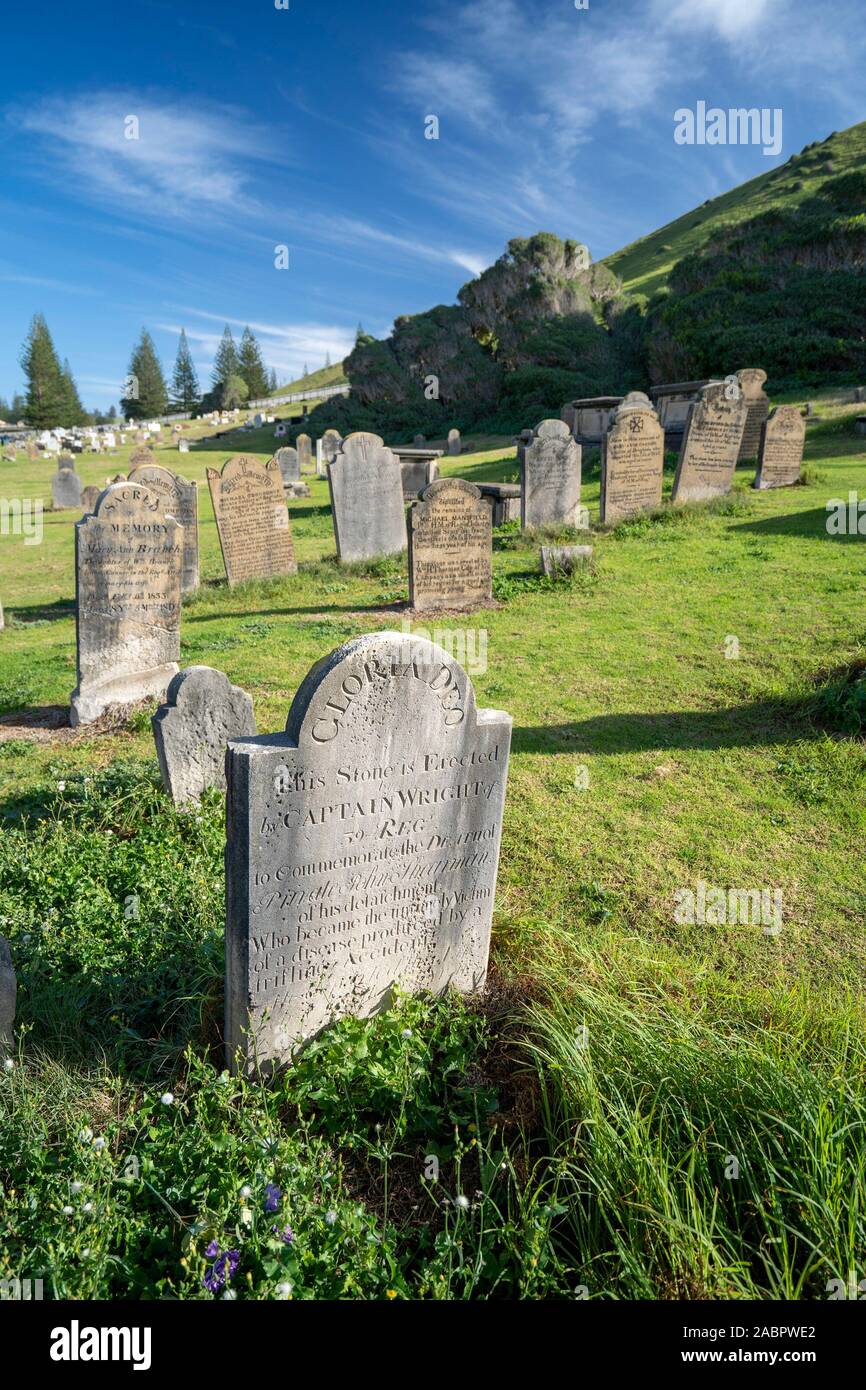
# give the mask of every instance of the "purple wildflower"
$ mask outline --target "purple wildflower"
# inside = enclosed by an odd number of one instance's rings
[[[210,1242],[205,1251],[205,1256],[210,1259],[216,1259],[219,1255],[220,1252],[218,1243],[215,1239]]]
[[[230,1282],[237,1270],[240,1262],[240,1251],[233,1249],[220,1253],[217,1241],[212,1241],[207,1248],[206,1255],[215,1261],[203,1277],[203,1283],[210,1293],[218,1293]]]
[[[293,1240],[293,1232],[291,1226],[286,1226],[281,1232],[275,1224],[271,1229],[274,1234],[287,1245],[291,1244]]]
[[[280,1188],[274,1184],[268,1183],[265,1189],[265,1202],[264,1209],[266,1214],[274,1214],[278,1211],[282,1193]]]

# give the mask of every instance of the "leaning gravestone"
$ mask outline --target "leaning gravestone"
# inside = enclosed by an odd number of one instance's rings
[[[152,695],[162,697],[178,669],[183,529],[175,519],[164,515],[159,498],[140,485],[124,482],[104,490],[93,513],[84,516],[76,525],[77,670],[78,684],[71,698],[70,724],[76,726],[94,721],[111,705],[131,703]]]
[[[135,467],[129,475],[129,481],[139,483],[147,487],[150,492],[159,497],[164,514],[173,516],[184,528],[184,547],[182,577],[182,593],[194,593],[199,587],[198,495],[196,483],[189,481],[167,468],[154,464],[146,464]]]
[[[342,561],[364,560],[401,552],[407,543],[401,465],[396,455],[384,445],[380,437],[371,433],[354,432],[345,439],[335,461],[328,466],[328,479],[337,552]]]
[[[297,436],[296,443],[299,464],[301,472],[310,470],[313,467],[311,437],[306,433],[302,433]]]
[[[439,646],[414,635],[382,632],[353,639],[314,666],[295,695],[284,733],[231,743],[227,753],[226,946],[226,1038],[230,1066],[270,1069],[289,1059],[298,1044],[341,1016],[371,1016],[387,1004],[395,984],[409,991],[480,990],[485,984],[511,735],[511,716],[496,710],[477,710],[471,680]]]
[[[178,673],[169,684],[165,703],[156,712],[151,721],[163,785],[176,805],[198,802],[206,789],[213,787],[225,790],[225,750],[230,741],[257,734],[251,696],[233,684],[224,673],[205,666],[192,666]]]
[[[746,401],[747,407],[746,421],[738,454],[738,462],[757,458],[763,424],[769,412],[769,401],[762,387],[767,378],[767,373],[761,369],[752,368],[739,370],[736,375],[742,394]]]
[[[299,481],[301,476],[300,463],[298,452],[294,447],[286,446],[280,448],[274,456],[280,470],[284,487]]]
[[[461,479],[445,478],[430,483],[410,509],[408,529],[409,553],[409,604],[418,611],[442,609],[470,610],[492,600],[492,512],[477,487]]]
[[[449,456],[453,456],[460,455],[462,446],[461,435],[459,429],[453,428],[448,432],[447,441],[447,452]]]
[[[521,458],[522,492],[521,523],[523,527],[566,525],[576,527],[580,525],[581,465],[581,448],[575,441],[566,422],[553,418],[544,420],[534,429],[531,441],[523,447]]]
[[[59,467],[51,479],[53,506],[55,510],[74,509],[80,509],[82,501],[82,484],[79,476],[73,468],[65,467]]]
[[[603,524],[612,524],[661,506],[664,460],[664,431],[649,398],[642,392],[632,392],[625,397],[613,413],[609,430],[602,440],[601,495],[600,519]]]
[[[762,427],[756,474],[753,486],[759,490],[795,485],[800,479],[807,423],[796,405],[775,406]]]
[[[717,382],[702,388],[699,401],[691,408],[687,419],[671,496],[672,503],[704,501],[727,494],[731,488],[748,411],[747,401],[743,394],[730,395],[727,383]]]
[[[148,447],[140,447],[133,450],[129,456],[128,467],[130,471],[140,466],[156,464],[156,456],[153,451]]]
[[[297,572],[279,464],[273,459],[265,466],[253,457],[238,456],[228,460],[221,472],[207,468],[207,477],[229,586],[254,578],[268,578]]]

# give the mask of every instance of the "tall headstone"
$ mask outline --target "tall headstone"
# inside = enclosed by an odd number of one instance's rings
[[[143,484],[151,492],[159,498],[164,513],[175,517],[184,527],[184,547],[182,577],[182,593],[194,593],[199,586],[198,485],[189,481],[167,468],[155,464],[138,466],[129,473],[129,481]]]
[[[335,461],[328,466],[328,480],[338,558],[344,561],[364,560],[399,553],[407,544],[401,465],[396,455],[385,446],[379,436],[364,432],[354,432],[345,439]]]
[[[332,429],[327,429],[322,437],[322,449],[324,462],[326,465],[332,463],[335,459],[343,442],[342,438],[336,430]]]
[[[279,464],[272,458],[266,466],[253,457],[238,456],[228,460],[221,472],[208,467],[207,476],[229,586],[252,579],[273,577],[297,572],[290,527]]]
[[[297,436],[296,445],[301,472],[310,471],[313,465],[312,454],[311,439],[308,433],[302,433]]]
[[[522,489],[521,523],[523,527],[566,525],[576,527],[580,525],[581,467],[581,448],[575,441],[567,423],[559,419],[545,419],[534,429],[531,441],[522,448],[521,459]]]
[[[239,687],[233,685],[224,673],[205,666],[192,666],[178,673],[169,684],[165,702],[156,712],[151,722],[163,784],[177,806],[200,801],[203,791],[212,787],[225,790],[225,750],[230,741],[256,735],[252,698]]]
[[[455,456],[460,455],[462,447],[461,435],[459,429],[453,428],[449,430],[447,438],[447,452],[449,456]]]
[[[53,506],[55,510],[80,509],[82,501],[82,487],[81,480],[74,468],[60,467],[51,479],[51,483]]]
[[[463,669],[438,646],[414,635],[380,632],[351,640],[314,666],[295,695],[284,734],[233,742],[227,754],[226,947],[226,1038],[230,1066],[272,1068],[287,1060],[299,1043],[342,1016],[368,1017],[387,1004],[394,984],[410,991],[481,990],[485,983],[511,734],[511,716],[497,710],[477,710],[471,682]]]
[[[410,509],[408,529],[409,551],[409,602],[417,611],[447,609],[471,610],[492,600],[492,515],[490,506],[473,484],[457,478],[443,478],[430,484]]]
[[[740,388],[748,407],[746,421],[738,454],[738,462],[757,458],[761,435],[761,428],[769,413],[769,401],[762,387],[767,378],[767,373],[761,369],[749,368],[742,369],[736,373]]]
[[[794,485],[800,480],[806,432],[806,422],[796,405],[783,405],[774,408],[762,427],[754,487],[761,490]]]
[[[601,492],[600,520],[604,524],[613,524],[661,506],[664,460],[664,431],[649,398],[642,392],[631,392],[623,399],[613,414],[610,428],[602,441]]]
[[[284,487],[300,480],[301,473],[298,452],[294,447],[287,446],[279,448],[274,456],[280,470]]]
[[[112,705],[131,703],[152,695],[163,697],[179,661],[183,528],[177,520],[164,514],[159,498],[141,485],[124,482],[107,488],[99,498],[95,512],[84,516],[75,526],[76,570],[77,686],[71,697],[70,723],[75,726],[93,721]]]
[[[700,400],[692,406],[687,420],[671,497],[672,503],[704,501],[727,494],[731,488],[748,411],[747,400],[742,392],[731,393],[731,383],[716,382],[702,388]]]

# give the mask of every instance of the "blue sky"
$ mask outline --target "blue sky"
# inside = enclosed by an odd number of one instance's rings
[[[596,259],[785,159],[811,141],[866,118],[866,39],[861,0],[593,0],[582,11],[570,0],[295,0],[284,11],[269,0],[208,0],[22,4],[19,0],[4,12],[4,79],[0,109],[0,396],[23,385],[17,357],[33,311],[45,313],[61,356],[69,358],[86,406],[117,402],[132,343],[146,324],[169,371],[183,324],[204,386],[224,322],[239,332],[250,322],[281,382],[345,354],[359,321],[376,336],[386,336],[395,316],[453,302],[459,286],[502,253],[508,238],[545,230],[586,242]],[[782,108],[785,140],[778,158],[767,158],[759,146],[683,146],[673,142],[674,112],[702,100],[713,106]],[[289,246],[289,269],[276,270],[274,247]],[[439,140],[424,139],[428,115],[439,118]],[[125,119],[138,117],[139,140],[125,139]]]

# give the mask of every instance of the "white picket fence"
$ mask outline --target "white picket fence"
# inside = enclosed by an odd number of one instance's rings
[[[272,407],[277,405],[312,400],[326,399],[338,395],[348,395],[351,387],[347,384],[285,394],[245,402],[246,408]]]

